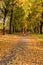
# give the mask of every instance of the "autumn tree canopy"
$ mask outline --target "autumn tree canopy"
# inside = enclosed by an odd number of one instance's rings
[[[43,22],[42,12],[43,13],[43,7],[42,5],[43,3],[42,0],[22,0],[22,1],[21,0],[11,0],[9,1],[9,0],[2,0],[2,4],[0,5],[0,20],[3,19],[3,32],[6,32],[4,30],[6,30],[6,26],[8,29],[10,34],[11,32],[13,33],[13,32],[20,32],[23,31],[23,28],[26,27],[27,30],[28,32],[35,32],[35,33],[39,33],[42,32],[42,29],[43,27],[42,27],[43,25],[41,25],[41,20]],[[7,22],[6,22],[6,19],[7,19]],[[1,15],[1,14],[3,14]],[[8,25],[7,24],[8,24]],[[41,31],[40,31],[41,30]],[[4,33],[3,34],[4,34]]]

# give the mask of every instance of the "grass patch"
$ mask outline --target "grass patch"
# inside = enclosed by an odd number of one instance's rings
[[[36,35],[39,39],[43,39],[43,34],[36,34]]]

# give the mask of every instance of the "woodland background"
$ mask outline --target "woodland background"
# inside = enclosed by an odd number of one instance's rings
[[[19,0],[3,0],[1,1],[0,2],[1,2],[0,5],[0,32],[4,33],[3,34],[7,33],[11,34],[12,33],[19,32],[23,32],[23,30],[26,26],[27,32],[32,33],[41,33],[42,35],[43,31],[43,1],[41,0],[21,0],[23,1]]]

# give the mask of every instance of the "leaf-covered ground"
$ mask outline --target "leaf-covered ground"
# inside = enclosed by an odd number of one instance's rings
[[[43,65],[43,41],[40,40],[40,38],[39,40],[37,36],[33,35],[24,36],[14,35],[3,35],[5,36],[1,35],[0,36],[0,65]]]

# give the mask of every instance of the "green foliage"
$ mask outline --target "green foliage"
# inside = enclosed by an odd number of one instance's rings
[[[40,21],[43,21],[42,16],[42,10],[43,12],[42,4],[41,0],[34,0],[34,2],[32,2],[31,11],[31,13],[28,13],[27,21],[30,22],[28,23],[29,27],[30,30],[36,32],[34,33],[38,32],[39,34],[40,28]],[[34,31],[34,27],[36,30],[37,31]],[[31,22],[31,24],[29,23]],[[30,25],[29,26],[29,24],[30,24]],[[32,29],[31,30],[31,28],[32,28]]]
[[[15,29],[15,31],[19,31],[18,32],[22,31],[24,23],[22,19],[24,18],[25,14],[24,9],[22,7],[16,6],[15,7],[15,11],[14,9],[13,15],[12,26],[14,25]]]
[[[43,9],[41,0],[33,0],[35,1],[27,0],[21,0],[23,1],[19,0],[3,0],[2,9],[0,14],[0,19],[4,17],[2,17],[3,16],[3,15],[2,10],[3,11],[5,15],[5,9],[4,11],[5,8],[7,12],[8,11],[7,13],[6,11],[7,16],[6,14],[6,20],[7,18],[9,22],[7,22],[9,28],[10,24],[10,22],[9,24],[11,15],[11,9],[13,11],[12,14],[11,26],[13,30],[13,25],[16,32],[20,32],[24,30],[23,29],[26,25],[27,31],[38,33],[39,33],[40,29],[40,21],[42,21],[43,23],[42,15]],[[2,15],[1,17],[1,15],[1,13]],[[8,17],[9,17],[9,18],[8,19]]]

